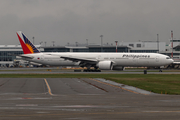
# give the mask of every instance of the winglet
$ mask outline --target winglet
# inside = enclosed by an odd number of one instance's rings
[[[21,31],[18,31],[16,32],[19,40],[24,53],[25,54],[30,54],[37,53],[41,53],[39,51],[27,38]]]

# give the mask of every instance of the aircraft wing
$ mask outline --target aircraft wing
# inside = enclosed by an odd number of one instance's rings
[[[78,61],[82,62],[89,63],[95,63],[99,61],[95,59],[90,59],[81,57],[71,56],[62,56],[59,58],[62,58],[66,60],[69,60],[75,62],[80,62]]]

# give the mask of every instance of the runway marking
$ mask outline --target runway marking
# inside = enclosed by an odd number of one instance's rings
[[[48,93],[51,95],[53,95],[51,91],[51,89],[46,79],[44,79],[45,82],[48,89]]]
[[[88,82],[84,80],[81,80],[93,86],[106,92],[108,92],[108,91],[98,86]]]
[[[100,81],[92,78],[88,78],[90,79],[97,82],[108,85],[114,87],[122,89],[133,93],[138,94],[149,95],[147,94],[139,93],[134,91],[123,88],[118,86],[107,83]]]

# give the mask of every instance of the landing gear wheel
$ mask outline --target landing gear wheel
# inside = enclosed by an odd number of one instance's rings
[[[101,72],[101,70],[93,69],[84,69],[83,72]]]

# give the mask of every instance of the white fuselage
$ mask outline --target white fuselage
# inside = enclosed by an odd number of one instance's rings
[[[162,66],[167,65],[173,63],[173,60],[168,57],[168,56],[156,53],[84,53],[74,53],[70,52],[66,53],[65,52],[61,53],[42,53],[26,54],[20,55],[22,56],[29,57],[33,57],[30,59],[26,58],[26,60],[37,63],[45,65],[56,66],[78,66],[79,64],[79,62],[75,61],[74,62],[70,60],[62,58],[60,57],[70,57],[84,59],[102,61],[111,61],[113,62],[113,66],[135,67],[149,67]]]

